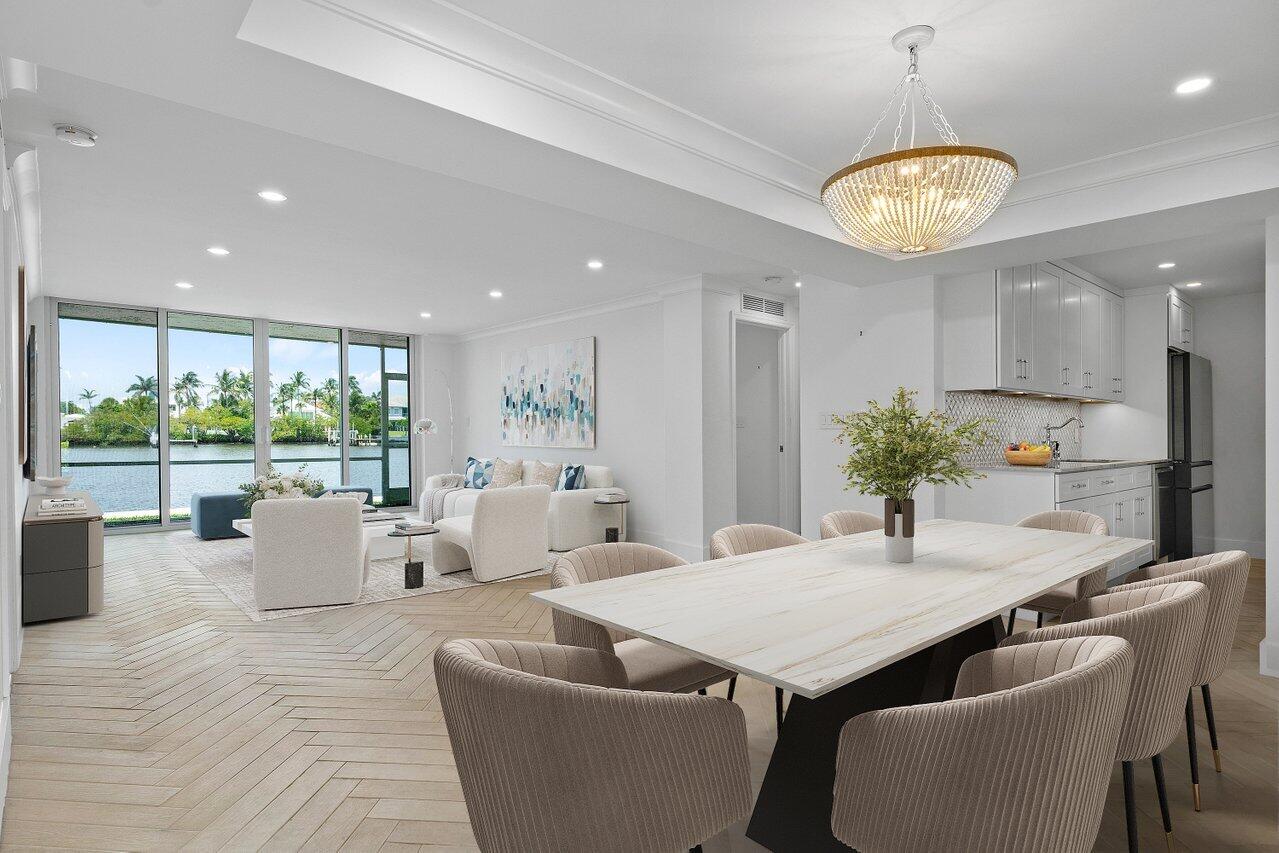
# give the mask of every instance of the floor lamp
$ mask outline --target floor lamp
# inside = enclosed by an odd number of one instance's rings
[[[437,367],[434,372],[439,373],[444,380],[447,394],[449,414],[449,472],[454,473],[454,411],[451,390],[447,375]],[[434,435],[439,433],[439,425],[433,420],[429,418],[421,418],[414,424],[414,433],[420,435]]]

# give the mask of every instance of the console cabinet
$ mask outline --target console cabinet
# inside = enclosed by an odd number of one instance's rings
[[[1123,298],[1100,282],[1071,267],[1049,261],[987,272],[942,278],[941,287],[946,390],[995,390],[1020,391],[1091,400],[1119,401],[1124,397]]]
[[[44,494],[29,497],[23,521],[21,573],[22,589],[22,623],[26,624],[101,612],[103,604],[103,517],[98,507],[86,493],[71,493],[67,496],[86,498],[87,511],[83,516],[50,518],[38,516],[37,511]]]

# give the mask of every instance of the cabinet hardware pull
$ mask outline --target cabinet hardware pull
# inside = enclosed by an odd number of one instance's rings
[[[1063,381],[1063,385],[1069,385],[1069,367],[1062,367]]]
[[[1087,487],[1087,483],[1083,482],[1078,482],[1071,485],[1071,489],[1078,489]]]

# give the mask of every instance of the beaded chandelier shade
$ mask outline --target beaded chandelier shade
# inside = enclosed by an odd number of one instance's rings
[[[820,197],[834,220],[854,244],[862,248],[886,254],[926,252],[946,248],[967,237],[991,215],[1004,198],[1017,174],[1016,162],[1010,155],[995,149],[962,145],[918,72],[918,51],[932,40],[931,27],[911,27],[894,37],[894,45],[910,53],[910,65],[851,164],[835,173],[824,183]],[[861,159],[889,111],[901,99],[892,149],[888,153]],[[942,145],[914,147],[916,102],[922,104],[941,139]],[[910,145],[902,150],[897,150],[908,108],[911,114]]]

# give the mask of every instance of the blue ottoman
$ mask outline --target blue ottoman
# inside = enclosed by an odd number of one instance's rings
[[[243,501],[244,496],[241,491],[227,493],[194,493],[191,498],[191,530],[198,538],[206,540],[240,537],[244,535],[232,527],[232,521],[249,517],[250,511]],[[341,486],[332,488],[328,491],[346,493],[363,493],[365,504],[372,504],[372,490],[364,487]]]
[[[191,499],[191,528],[196,537],[207,540],[239,537],[244,536],[230,525],[232,521],[249,517],[249,509],[243,502],[244,494],[240,491],[228,493],[193,493]]]

